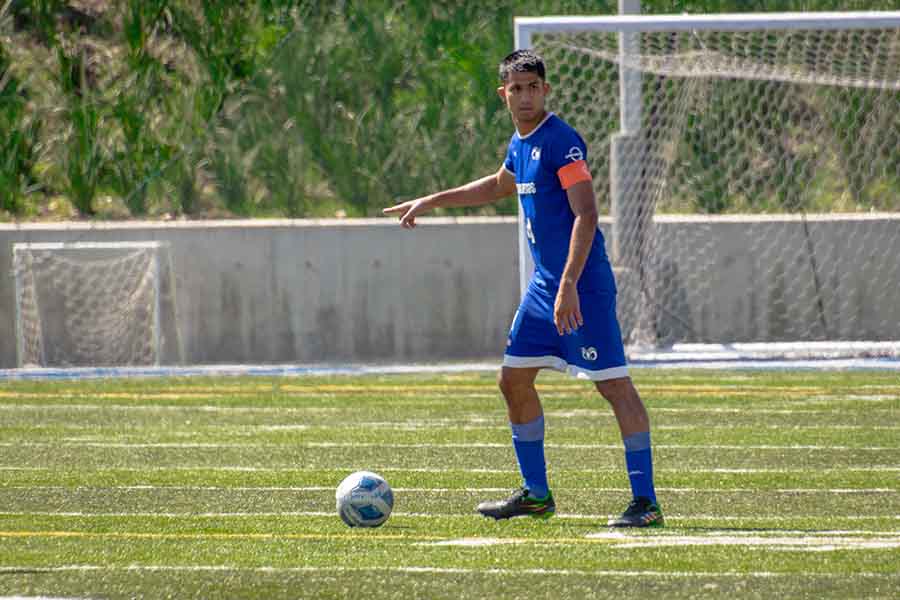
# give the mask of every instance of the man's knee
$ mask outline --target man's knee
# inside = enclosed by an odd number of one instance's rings
[[[620,402],[628,402],[638,397],[630,377],[619,378],[595,382],[596,388],[605,399],[612,404]]]
[[[518,396],[524,390],[531,390],[534,386],[535,374],[529,369],[517,369],[504,367],[499,371],[497,380],[498,385],[505,398],[509,400]]]

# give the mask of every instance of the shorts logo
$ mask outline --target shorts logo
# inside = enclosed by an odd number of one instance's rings
[[[534,182],[529,182],[525,183],[517,183],[516,185],[518,194],[523,195],[536,194],[536,187]]]
[[[531,152],[531,159],[534,160],[539,160],[541,155],[541,151],[540,147],[534,147]]]
[[[597,350],[593,347],[581,347],[581,351],[583,359],[590,361],[595,361],[598,357]]]
[[[565,157],[573,162],[576,162],[580,160],[583,160],[584,156],[582,150],[578,147],[571,147]]]

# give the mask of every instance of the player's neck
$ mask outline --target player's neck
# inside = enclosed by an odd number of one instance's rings
[[[528,136],[532,132],[545,120],[549,113],[545,110],[533,120],[523,121],[513,119],[517,131],[520,137]]]

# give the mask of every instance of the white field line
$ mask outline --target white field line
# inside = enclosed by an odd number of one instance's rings
[[[30,595],[28,596],[0,596],[0,600],[90,600],[86,598],[71,597],[49,596],[40,596]],[[0,573],[2,573],[1,569]]]
[[[832,535],[804,535],[795,536],[775,535],[771,536],[759,535],[705,535],[701,536],[679,535],[645,537],[638,539],[615,532],[599,532],[586,535],[587,539],[611,540],[617,549],[699,546],[737,546],[760,547],[767,549],[780,549],[796,551],[820,551],[886,549],[900,548],[900,536],[879,534],[871,537]]]
[[[233,486],[145,485],[82,486],[38,485],[34,486],[4,486],[0,491],[7,490],[76,491],[96,490],[111,491],[210,491],[235,492],[334,492],[336,486]],[[775,488],[771,489],[684,487],[656,487],[657,491],[675,493],[699,493],[722,494],[738,493],[747,494],[769,493],[792,494],[899,494],[900,489],[882,488],[835,488],[829,489],[807,488]],[[393,492],[422,494],[437,493],[509,493],[510,487],[461,487],[457,488],[437,487],[393,487]],[[553,487],[556,491],[611,493],[622,492],[622,487],[586,487],[582,488],[564,487]]]
[[[860,530],[820,531],[779,531],[777,535],[763,535],[749,531],[710,531],[701,536],[690,536],[670,534],[636,537],[616,532],[602,532],[586,534],[585,539],[601,539],[622,542],[616,547],[625,548],[639,545],[656,546],[681,545],[696,540],[705,545],[730,544],[746,540],[748,545],[758,545],[770,541],[777,544],[793,545],[797,543],[806,544],[826,544],[838,541],[888,543],[892,546],[900,541],[900,531],[869,531]],[[528,543],[527,539],[516,538],[466,537],[455,539],[420,542],[425,546],[491,546],[499,544],[509,544]]]
[[[179,465],[163,467],[154,466],[142,467],[110,467],[90,470],[89,472],[134,473],[200,471],[217,472],[280,473],[321,472],[327,471],[348,472],[358,470],[358,466],[316,467],[264,467],[216,465],[207,466],[201,465]],[[658,473],[697,474],[808,474],[812,471],[808,468],[661,468],[653,470]],[[397,467],[385,466],[374,468],[379,471],[401,473],[430,473],[503,474],[510,475],[518,473],[512,469],[501,469],[479,468],[468,469],[433,467]],[[817,474],[857,472],[871,473],[900,472],[900,466],[884,466],[818,468],[811,470]],[[60,468],[28,466],[0,466],[0,472],[58,472]],[[621,467],[599,467],[588,469],[563,469],[565,473],[571,474],[576,473],[621,472]]]
[[[559,537],[543,538],[537,537],[475,538],[449,539],[431,535],[424,536],[406,535],[386,531],[370,534],[366,539],[400,539],[416,545],[473,545],[472,540],[480,540],[479,545],[493,545],[501,543],[549,546],[569,546],[573,544],[597,542],[607,544],[616,549],[679,546],[723,546],[762,547],[766,549],[783,549],[795,551],[819,551],[889,549],[900,548],[900,534],[873,532],[863,535],[827,534],[809,535],[803,532],[793,536],[783,532],[766,536],[751,531],[740,534],[717,532],[711,535],[682,535],[669,533],[653,536],[631,536],[621,532],[605,531],[588,534],[582,537]],[[47,537],[133,539],[192,539],[197,540],[214,539],[295,539],[342,540],[353,539],[341,534],[180,532],[175,533],[159,532],[103,532],[40,530],[28,531],[0,531],[0,538],[43,538]]]
[[[226,565],[81,565],[59,565],[44,567],[29,565],[0,567],[0,573],[31,572],[159,572],[191,572],[280,574],[301,573],[361,573],[370,572],[383,573],[453,575],[476,575],[519,576],[526,575],[551,576],[572,576],[643,577],[664,578],[668,577],[689,578],[766,578],[799,577],[809,579],[850,579],[855,578],[894,579],[899,577],[896,573],[858,572],[824,573],[803,573],[756,571],[744,572],[726,571],[720,572],[706,571],[598,570],[570,569],[509,569],[491,568],[483,569],[440,567],[390,567],[386,566],[368,567],[322,566],[286,567],[261,566],[249,567]]]
[[[793,431],[799,430],[824,431],[830,430],[847,431],[877,431],[881,430],[890,431],[900,430],[900,425],[857,425],[835,424],[831,425],[825,424],[778,424],[761,426],[755,423],[744,423],[746,424],[696,425],[654,425],[653,430],[682,431],[733,430],[738,427],[752,427],[758,429],[775,431],[789,429]],[[585,426],[573,426],[562,427],[566,429],[583,429]]]
[[[699,450],[707,449],[724,450],[870,450],[875,451],[900,450],[900,446],[896,447],[876,446],[853,446],[807,445],[800,444],[788,445],[753,444],[743,445],[712,444],[654,444],[654,449],[676,449]],[[509,448],[512,443],[399,443],[395,444],[379,442],[365,443],[343,442],[309,442],[301,445],[312,448],[337,448],[366,446],[381,447],[414,448],[418,449],[447,447],[452,448]],[[622,450],[622,443],[610,444],[582,444],[560,443],[545,443],[545,448],[558,449],[603,449]]]
[[[465,538],[451,539],[427,542],[422,542],[414,543],[414,545],[435,546],[456,546],[475,547],[501,545],[518,544],[522,542],[518,539],[502,538],[491,538],[480,537],[476,538]]]
[[[886,549],[900,548],[900,536],[878,534],[865,536],[827,535],[807,535],[803,533],[795,536],[781,535],[746,535],[746,531],[739,535],[718,533],[700,536],[674,535],[642,536],[638,538],[618,532],[597,532],[584,536],[590,540],[601,540],[609,542],[613,548],[618,549],[700,546],[727,546],[760,547],[767,549],[781,549],[795,551],[820,551]],[[570,540],[515,538],[464,537],[463,538],[414,542],[415,546],[489,546],[506,544],[545,545],[568,545]]]
[[[0,596],[0,600],[89,600],[75,597],[41,596],[36,596],[30,595],[28,596]]]
[[[299,423],[268,425],[223,425],[211,423],[203,426],[215,427],[216,433],[247,436],[270,432],[283,432],[317,430],[346,430],[381,429],[403,431],[429,429],[457,431],[509,431],[509,425],[499,424],[503,419],[445,419],[335,423]],[[784,424],[768,425],[760,425],[752,422],[737,425],[729,424],[698,425],[692,424],[655,425],[653,430],[676,431],[700,431],[733,430],[737,427],[743,427],[774,431],[787,429]],[[900,431],[900,425],[796,424],[792,424],[788,427],[793,431]],[[588,426],[598,426],[584,423],[584,418],[578,418],[579,424],[555,424],[552,430],[583,430]],[[60,426],[70,432],[87,431],[96,432],[96,425],[67,423]],[[157,427],[130,427],[128,431],[133,436],[139,430],[155,431]],[[89,438],[65,438],[66,441],[98,441],[102,436],[93,436]],[[37,430],[59,427],[59,425],[37,426]],[[198,428],[191,430],[191,434],[196,434]],[[610,425],[614,419],[610,416]]]
[[[140,411],[151,412],[158,411],[226,413],[251,413],[304,414],[319,412],[337,412],[341,410],[329,407],[265,406],[254,407],[246,406],[190,405],[170,405],[62,404],[23,404],[0,403],[0,411],[14,412],[19,410],[46,411]],[[771,409],[747,407],[651,407],[649,412],[719,414],[804,415],[831,414],[846,414],[842,409]],[[576,409],[576,411],[560,411],[564,416],[567,412],[578,413],[578,417],[591,416],[605,417],[611,415],[611,411],[607,410]],[[553,416],[556,412],[548,410],[548,415]],[[888,412],[892,409],[881,409]]]
[[[783,535],[761,536],[722,535],[709,536],[669,535],[632,537],[616,532],[600,532],[582,537],[536,538],[521,537],[503,538],[454,538],[437,539],[433,536],[405,536],[387,532],[368,535],[367,540],[380,539],[401,539],[415,546],[448,545],[487,546],[501,544],[511,544],[570,547],[574,544],[600,543],[616,549],[698,546],[735,546],[748,548],[759,547],[769,550],[817,551],[891,549],[900,548],[900,537],[892,536],[787,536]],[[197,540],[226,538],[231,540],[310,539],[334,541],[346,541],[352,537],[339,534],[292,534],[262,533],[258,534],[113,532],[107,533],[96,533],[76,531],[10,531],[0,533],[0,538],[22,538],[75,537],[125,539],[188,539]]]
[[[472,448],[481,449],[502,448],[506,449],[511,447],[511,443],[476,442],[460,443],[453,442],[437,443],[341,442],[303,442],[284,444],[252,443],[162,442],[156,443],[123,442],[6,442],[0,443],[0,447],[69,447],[137,449],[157,448],[162,449],[266,449],[327,448],[365,448],[370,447],[412,449],[443,448]],[[763,444],[654,444],[653,449],[692,450],[842,450],[863,451],[900,451],[900,447],[799,444],[785,445]],[[622,450],[621,443],[609,444],[546,443],[545,448],[553,449],[606,450]]]
[[[0,511],[0,517],[33,517],[37,516],[50,517],[97,518],[156,518],[179,519],[208,518],[230,518],[335,517],[337,512],[329,511],[208,512],[148,512],[144,511],[126,512],[35,511]],[[721,522],[774,522],[797,523],[798,516],[746,516],[724,515],[681,515],[665,514],[666,521],[681,522],[709,521],[714,523]],[[392,517],[419,519],[484,519],[476,513],[428,513],[400,512],[394,511]],[[854,515],[838,515],[816,516],[817,521],[900,521],[900,514]],[[619,514],[597,514],[557,513],[553,519],[585,520],[606,522],[607,519],[620,516]],[[900,534],[900,531],[877,531],[878,534]]]

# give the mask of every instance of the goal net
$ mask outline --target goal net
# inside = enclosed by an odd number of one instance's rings
[[[823,342],[873,341],[881,344],[846,344],[851,353],[897,353],[900,333],[900,12],[892,13],[852,13],[518,18],[516,22],[517,47],[533,47],[545,60],[552,89],[548,107],[577,128],[588,144],[595,189],[602,210],[613,218],[606,243],[619,283],[619,312],[626,343],[633,347],[665,348],[688,344],[758,344],[761,351],[783,347],[820,352]],[[531,272],[530,256],[522,252],[523,277]]]
[[[160,284],[167,246],[161,242],[122,242],[100,243],[81,242],[77,243],[18,243],[13,245],[13,262],[16,285],[17,348],[19,367],[157,365],[161,358]]]

